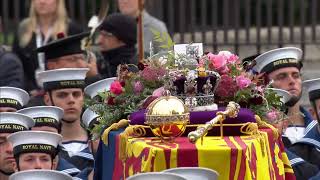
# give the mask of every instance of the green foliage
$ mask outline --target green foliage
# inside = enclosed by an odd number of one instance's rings
[[[158,42],[160,44],[159,47],[164,49],[171,50],[172,48],[175,44],[168,33],[166,32],[162,32],[162,33],[159,31],[153,28],[150,28],[150,31],[153,33],[154,37],[154,41]]]

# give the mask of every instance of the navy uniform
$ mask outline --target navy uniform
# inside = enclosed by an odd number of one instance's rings
[[[23,171],[14,173],[14,174],[9,177],[9,180],[72,180],[72,177],[64,173],[58,171],[50,170],[26,170],[28,171]]]
[[[290,151],[286,149],[286,152],[289,160],[292,167],[297,180],[305,180],[313,177],[316,176],[319,171],[319,169],[317,166],[307,162],[300,157]]]
[[[253,64],[253,71],[260,74],[264,73],[268,75],[276,70],[283,68],[290,67],[295,67],[300,71],[302,67],[301,56],[302,58],[302,50],[298,48],[292,47],[283,47],[285,48],[280,48],[269,51],[262,54],[255,58]],[[311,130],[315,123],[310,114],[306,110],[301,107],[300,112],[304,118],[304,126],[293,126],[289,125],[283,134],[283,137],[286,147],[290,147],[290,145],[300,139]],[[297,98],[293,98],[285,105],[290,106],[295,105],[299,99]]]
[[[311,130],[302,138],[292,145],[293,146],[289,148],[289,150],[302,158],[307,162],[317,166],[319,169],[320,167],[320,136],[319,127],[318,123],[315,123],[315,124]],[[319,120],[319,112],[316,106],[315,105],[315,101],[320,99],[320,78],[316,79],[315,79],[304,81],[302,86],[306,87],[309,95],[309,99],[316,111],[318,122]],[[316,177],[311,178],[316,180]]]
[[[61,124],[60,120],[62,119],[64,113],[63,109],[60,108],[55,106],[34,106],[36,107],[31,107],[22,109],[17,112],[23,114],[24,114],[34,119],[36,125],[32,128],[39,127],[50,127],[53,132],[60,133],[61,129]],[[64,159],[60,157],[59,156],[58,164],[56,170],[61,171],[70,175],[71,176],[76,176],[79,172],[80,174],[80,170],[70,163]],[[38,129],[42,131],[44,129]]]
[[[84,90],[85,94],[91,98],[97,100],[97,101],[101,101],[102,100],[98,98],[98,94],[107,91],[109,91],[111,84],[116,80],[116,76],[111,78],[104,79],[87,86]],[[83,124],[85,128],[89,130],[93,128],[96,123],[102,118],[88,107],[84,112],[82,116],[82,124]],[[89,133],[90,135],[90,139],[91,151],[95,154],[99,140],[96,139],[98,136]],[[90,168],[87,168],[81,172],[77,177],[77,178],[85,180],[91,172],[94,169]]]
[[[89,70],[86,68],[66,68],[62,69],[59,69],[46,71],[39,73],[39,78],[43,83],[44,90],[48,92],[51,99],[51,91],[54,90],[59,89],[78,88],[83,89],[85,86],[85,80],[86,74]],[[93,167],[94,163],[94,159],[88,145],[88,140],[83,141],[69,141],[65,142],[65,141],[60,144],[61,148],[58,156],[64,159],[73,165],[81,171],[88,167]]]

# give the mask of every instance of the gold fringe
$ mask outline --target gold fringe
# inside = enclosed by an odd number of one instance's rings
[[[131,137],[141,137],[146,135],[146,131],[145,128],[149,126],[139,125],[129,125],[119,136],[119,142],[119,159],[123,161],[125,161],[127,156],[127,146],[128,138]]]
[[[114,123],[106,129],[104,131],[101,137],[102,140],[107,147],[108,145],[108,136],[110,132],[110,131],[114,130],[118,130],[119,128],[123,128],[127,126],[128,126],[130,121],[125,119],[121,119],[123,120],[118,121],[120,122]]]
[[[240,129],[240,132],[244,134],[251,135],[256,137],[260,143],[261,151],[262,151],[262,155],[265,156],[265,144],[266,144],[264,139],[259,130],[259,127],[257,123],[253,123],[247,122],[249,123],[245,123]]]
[[[275,139],[278,139],[280,135],[278,131],[278,129],[277,129],[273,126],[272,125],[267,123],[267,122],[261,120],[261,118],[257,115],[255,115],[255,118],[258,125],[258,127],[266,127],[271,129],[273,133]]]

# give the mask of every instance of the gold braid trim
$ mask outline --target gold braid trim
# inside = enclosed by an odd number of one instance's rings
[[[258,127],[266,127],[271,129],[273,133],[275,139],[278,139],[280,135],[278,131],[275,127],[270,124],[269,124],[266,122],[261,120],[261,118],[257,115],[255,115],[255,118],[258,125]]]
[[[264,155],[265,157],[265,144],[266,144],[264,139],[259,130],[259,127],[257,123],[253,123],[249,122],[247,123],[245,123],[240,129],[240,131],[241,133],[249,135],[254,136],[258,139],[261,149],[263,157]]]
[[[119,136],[119,155],[119,159],[123,161],[125,161],[127,156],[127,146],[128,138],[131,137],[142,137],[146,135],[146,130],[144,129],[149,127],[150,126],[138,125],[129,125]]]
[[[123,120],[118,121],[120,122],[114,123],[106,129],[104,131],[101,137],[102,140],[107,147],[108,145],[108,136],[110,132],[110,131],[114,130],[118,130],[119,128],[123,128],[127,126],[128,126],[130,121],[125,119],[121,119]]]

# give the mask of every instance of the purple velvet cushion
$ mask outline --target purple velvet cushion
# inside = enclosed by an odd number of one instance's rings
[[[203,124],[212,119],[216,116],[216,112],[225,110],[225,108],[219,108],[218,110],[214,111],[195,112],[191,112],[190,115],[190,124]],[[241,108],[237,118],[228,118],[222,123],[227,124],[234,124],[252,122],[256,122],[254,115],[254,113],[250,110],[245,108]],[[141,110],[131,114],[129,118],[131,126],[132,125],[143,125],[145,120],[145,116],[146,110]]]

